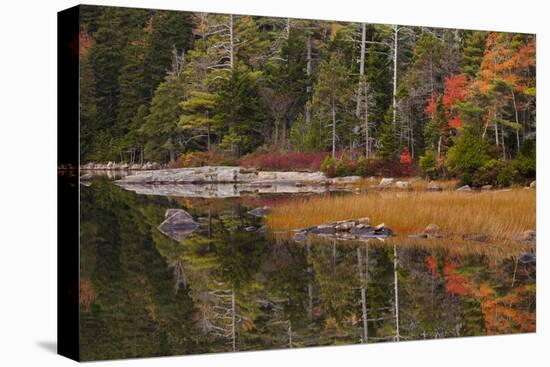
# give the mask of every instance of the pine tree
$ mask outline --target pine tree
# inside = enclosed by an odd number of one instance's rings
[[[461,68],[462,72],[467,75],[470,79],[474,79],[477,76],[484,53],[486,40],[487,36],[487,32],[479,31],[469,31],[465,38],[461,58],[462,56]]]
[[[380,146],[378,152],[379,156],[387,160],[391,161],[396,160],[399,150],[396,137],[395,127],[393,123],[393,112],[391,107],[389,107],[386,113],[381,129],[382,129],[379,142]]]
[[[223,138],[220,144],[220,147],[230,149],[237,157],[250,151],[263,143],[261,131],[264,114],[258,90],[258,81],[262,73],[251,71],[244,65],[236,65],[232,71],[229,79],[224,82],[217,96],[217,105],[215,119],[223,126],[224,130]]]
[[[185,81],[180,77],[171,75],[166,78],[165,82],[161,83],[155,92],[151,105],[149,114],[145,119],[142,129],[143,133],[148,139],[145,149],[145,157],[150,160],[163,161],[167,154],[171,163],[175,160],[177,148],[185,148],[185,144],[180,144],[183,138],[183,134],[179,126],[179,122],[182,112],[181,103],[186,97],[188,92],[185,86]]]
[[[324,61],[320,66],[319,77],[314,89],[313,104],[313,111],[320,124],[319,130],[323,131],[327,125],[331,128],[330,139],[331,143],[332,155],[335,158],[337,142],[340,138],[338,132],[339,128],[338,124],[344,120],[350,113],[352,108],[350,104],[353,92],[352,87],[348,82],[349,70],[345,67],[343,57],[338,53],[333,53],[328,60]],[[324,146],[323,141],[319,140],[320,147]],[[321,139],[325,133],[320,133]]]
[[[180,119],[180,123],[183,129],[188,130],[195,130],[202,134],[206,133],[206,148],[209,152],[211,149],[211,137],[216,120],[214,118],[214,112],[216,108],[216,102],[217,98],[214,94],[196,91],[192,91],[190,94],[190,98],[180,104],[184,112]]]
[[[144,56],[145,72],[144,88],[148,89],[149,97],[151,99],[156,88],[163,80],[170,67],[172,60],[172,51],[175,47],[178,53],[191,49],[193,45],[193,40],[191,30],[191,18],[189,13],[176,11],[158,11],[150,18],[147,26],[148,30],[147,46],[147,50]]]

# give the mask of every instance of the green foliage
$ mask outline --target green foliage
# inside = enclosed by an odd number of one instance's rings
[[[317,150],[324,150],[332,146],[331,141],[335,142],[341,138],[349,128],[346,123],[352,115],[350,113],[351,109],[349,104],[353,91],[349,84],[349,71],[346,66],[342,54],[338,52],[334,52],[320,66],[319,79],[315,86],[312,102],[312,107],[315,112],[313,130],[319,134]],[[336,124],[335,128],[332,124]]]
[[[184,113],[180,118],[181,127],[185,130],[190,130],[197,131],[206,135],[207,144],[206,145],[207,150],[211,150],[211,136],[217,126],[214,125],[218,122],[214,119],[214,115],[217,104],[217,99],[216,95],[210,93],[195,91],[190,92],[190,98],[180,104]]]
[[[536,132],[535,40],[533,35],[439,29],[402,26],[398,35],[396,123],[392,125],[393,65],[387,44],[393,44],[393,27],[385,25],[366,25],[366,54],[361,65],[361,24],[206,13],[197,14],[156,10],[83,6],[81,16],[80,83],[81,160],[172,161],[183,153],[215,149],[236,157],[253,152],[263,145],[275,150],[302,152],[348,151],[381,158],[381,163],[334,163],[334,173],[371,172],[375,166],[386,172],[399,172],[398,155],[405,146],[418,157],[424,174],[433,178],[441,176],[443,162],[447,161],[452,175],[468,181],[503,183],[535,177],[535,152],[533,136]],[[495,165],[468,152],[477,150],[462,137],[462,128],[486,139],[482,151],[492,158],[501,157],[507,167],[498,180]],[[457,140],[462,140],[461,146],[448,153]],[[364,69],[363,80],[359,77],[360,65]],[[433,152],[437,152],[438,162],[434,163]]]
[[[491,158],[488,145],[481,136],[471,129],[464,129],[463,133],[454,146],[449,149],[445,164],[449,172],[459,178],[465,184],[472,184],[477,171],[481,169],[490,169],[492,166],[490,162]]]
[[[421,170],[422,174],[430,178],[430,179],[434,179],[439,178],[440,172],[437,161],[437,153],[433,150],[428,150],[419,158],[419,166]]]
[[[262,122],[264,121],[264,111],[258,90],[258,83],[261,73],[249,70],[245,65],[237,65],[232,71],[230,77],[223,84],[217,96],[217,106],[215,119],[223,122],[225,133],[220,146],[225,149],[229,149],[234,152],[237,156],[250,152],[256,147],[263,143],[261,133]]]
[[[145,77],[144,86],[147,90],[149,98],[151,99],[157,86],[164,80],[167,71],[170,67],[173,60],[173,56],[172,52],[174,49],[179,53],[191,49],[193,44],[191,13],[172,11],[156,11],[153,16],[149,19],[150,32],[147,39],[147,46],[143,61]]]
[[[524,143],[516,159],[515,164],[518,171],[522,177],[529,178],[535,178],[536,174],[536,145],[534,140],[532,140]]]
[[[332,157],[333,156],[327,156],[322,163],[320,167],[321,171],[323,171],[327,177],[335,177],[336,175],[336,165],[338,161],[337,159]]]
[[[147,159],[154,160],[164,160],[167,154],[172,162],[175,158],[177,147],[174,143],[182,133],[178,126],[181,113],[182,113],[180,102],[185,99],[188,93],[184,82],[181,77],[173,76],[168,76],[164,82],[160,84],[156,91],[152,101],[149,115],[147,116],[141,129],[143,133],[147,138],[147,144],[145,150]]]
[[[479,31],[469,31],[465,38],[462,54],[462,71],[466,74],[472,78],[475,78],[479,70],[480,65],[484,54],[487,35],[487,32]]]

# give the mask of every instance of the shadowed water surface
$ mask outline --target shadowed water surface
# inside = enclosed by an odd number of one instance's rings
[[[338,243],[330,240],[312,239],[297,243],[261,229],[262,219],[247,214],[250,209],[292,199],[289,195],[262,195],[225,199],[209,199],[139,195],[116,186],[107,178],[94,178],[92,186],[81,186],[81,234],[80,335],[82,359],[87,360],[287,348],[531,332],[535,331],[535,263],[522,263],[516,254],[496,259],[480,253],[453,253],[452,246],[428,248],[378,243]],[[188,237],[178,242],[162,234],[157,228],[169,208],[186,209],[201,226]]]

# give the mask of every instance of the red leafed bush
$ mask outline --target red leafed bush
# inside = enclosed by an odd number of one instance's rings
[[[447,261],[443,269],[443,271],[446,281],[446,287],[448,292],[453,295],[463,296],[468,294],[469,290],[468,283],[466,277],[457,273],[456,270],[459,266],[458,262],[452,261]]]
[[[240,159],[240,166],[251,168],[255,168],[259,170],[298,171],[318,171],[323,161],[328,154],[327,152],[272,152],[246,156]]]
[[[410,165],[412,162],[412,158],[410,153],[407,147],[404,147],[404,148],[400,156],[400,164],[405,165]]]
[[[435,257],[433,256],[428,256],[426,259],[427,264],[433,278],[435,278],[437,275],[437,261]]]

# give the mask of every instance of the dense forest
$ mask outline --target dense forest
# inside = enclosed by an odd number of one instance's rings
[[[236,160],[261,154],[325,152],[323,169],[334,175],[369,174],[384,167],[410,165],[429,178],[453,176],[466,183],[506,185],[535,176],[536,88],[535,35],[375,24],[105,7],[83,6],[81,14],[80,47],[81,161],[172,162],[196,153]]]

